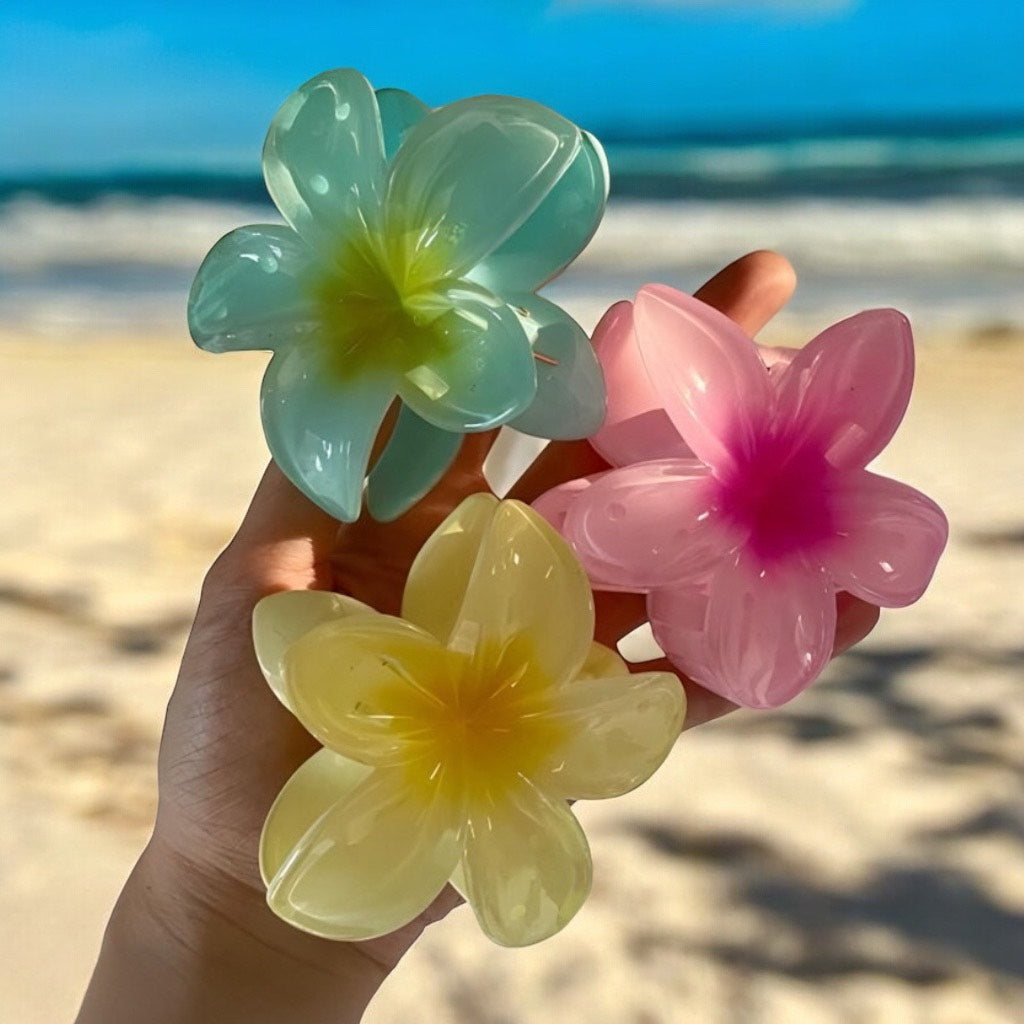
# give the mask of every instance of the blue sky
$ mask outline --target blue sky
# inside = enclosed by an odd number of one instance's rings
[[[699,131],[881,119],[1024,117],[1024,4],[1019,0],[621,0],[481,0],[466,3],[388,0],[334,0],[329,5],[271,2],[56,0],[44,4],[14,0],[0,10],[0,173],[200,164],[254,170],[267,122],[288,92],[318,71],[332,66],[357,66],[376,84],[406,87],[433,105],[485,91],[530,96],[595,129],[650,134],[670,126]]]

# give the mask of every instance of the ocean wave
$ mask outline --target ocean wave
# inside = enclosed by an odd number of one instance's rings
[[[37,273],[55,267],[132,265],[162,267],[196,266],[219,236],[242,224],[281,220],[272,206],[214,202],[169,197],[146,199],[124,195],[109,195],[87,205],[56,203],[28,194],[14,196],[0,205],[0,234],[5,240],[0,252],[0,271],[15,274]]]
[[[597,235],[577,264],[577,271],[631,272],[633,268],[700,265],[755,248],[776,248],[795,260],[828,270],[900,269],[913,271],[964,268],[1024,271],[1024,198],[948,197],[919,202],[837,199],[792,199],[780,201],[694,201],[648,202],[613,199]],[[17,198],[0,205],[0,231],[6,243],[0,250],[0,270],[20,274],[38,273],[51,268],[102,266],[196,267],[215,240],[239,225],[281,221],[272,207],[169,198],[146,201],[128,197],[110,197],[89,206],[68,206],[31,198]]]
[[[921,201],[820,199],[649,202],[614,199],[593,242],[551,291],[589,326],[601,308],[654,279],[690,288],[744,252],[764,247],[781,251],[793,261],[803,282],[793,312],[817,320],[874,305],[895,304],[922,321],[954,321],[959,324],[1024,326],[1024,197],[945,197]],[[166,197],[151,199],[111,195],[86,204],[70,205],[20,195],[0,203],[0,308],[3,321],[50,332],[94,328],[181,325],[189,281],[214,241],[238,225],[279,220],[270,205]]]
[[[896,270],[900,272],[947,271],[963,268],[1014,271],[1024,270],[1024,199],[946,198],[913,203],[870,200],[804,200],[733,202],[617,202],[610,207],[593,243],[582,256],[578,268],[607,271],[619,267],[697,266],[726,260],[755,248],[772,248],[786,254],[791,260],[826,271]]]

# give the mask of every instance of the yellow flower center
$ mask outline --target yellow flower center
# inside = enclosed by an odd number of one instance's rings
[[[433,329],[436,320],[452,307],[440,290],[445,276],[447,247],[442,244],[418,245],[405,234],[370,229],[361,224],[347,232],[329,267],[313,281],[313,296],[318,310],[330,370],[346,381],[371,369],[389,368],[403,375],[445,355],[449,347],[444,332]]]
[[[410,783],[436,793],[438,785],[449,798],[475,799],[500,792],[520,774],[530,778],[567,738],[567,729],[551,715],[550,681],[536,673],[535,662],[525,656],[526,639],[520,638],[500,652],[479,652],[474,656],[451,654],[445,680],[437,679],[433,692],[440,698],[418,719],[422,740],[420,751],[409,765]]]

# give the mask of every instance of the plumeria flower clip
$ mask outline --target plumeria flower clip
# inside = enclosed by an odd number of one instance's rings
[[[617,654],[593,641],[594,611],[587,576],[563,539],[530,507],[479,493],[463,502],[427,541],[411,568],[399,618],[380,614],[358,601],[325,591],[284,592],[267,597],[254,610],[254,633],[257,658],[275,694],[324,747],[295,772],[269,811],[261,839],[260,864],[272,910],[301,929],[333,939],[358,940],[390,933],[424,912],[449,880],[466,897],[485,933],[501,945],[520,946],[540,941],[561,929],[581,907],[592,883],[589,847],[567,801],[617,796],[644,782],[665,759],[681,729],[686,702],[678,678],[668,673],[631,674]]]
[[[898,608],[919,599],[928,584],[947,539],[947,522],[940,508],[922,493],[864,468],[890,440],[907,408],[914,374],[910,323],[895,309],[870,310],[833,325],[800,350],[761,350],[726,315],[665,285],[641,288],[634,304],[622,302],[611,308],[595,331],[594,342],[609,385],[609,417],[591,443],[615,469],[561,485],[535,504],[571,541],[597,588],[645,592],[654,638],[685,675],[742,706],[775,707],[797,695],[819,675],[831,655],[836,623],[836,593],[843,590],[874,604]]]
[[[491,95],[466,99],[432,111],[406,91],[373,88],[359,72],[345,68],[319,74],[290,97],[272,120],[263,151],[265,184],[287,224],[252,225],[232,231],[215,245],[198,271],[189,300],[189,326],[196,344],[209,351],[268,349],[274,352],[261,387],[262,421],[270,450],[282,470],[308,497],[342,521],[358,518],[372,445],[396,396],[401,404],[389,442],[368,477],[367,505],[372,516],[392,520],[429,491],[454,458],[464,433],[508,425],[551,440],[589,436],[604,418],[604,382],[586,334],[562,309],[534,293],[573,260],[595,232],[607,199],[608,169],[598,141],[553,111],[524,99]]]

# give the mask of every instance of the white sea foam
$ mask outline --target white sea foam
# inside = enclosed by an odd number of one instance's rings
[[[651,279],[689,288],[743,252],[770,247],[788,255],[803,280],[791,315],[819,322],[873,305],[898,305],[918,321],[955,327],[1024,326],[1024,198],[945,197],[915,202],[839,199],[795,199],[752,201],[613,202],[592,245],[551,291],[589,326],[603,308]],[[149,199],[111,196],[91,204],[72,206],[21,196],[0,205],[0,321],[49,331],[182,325],[188,283],[209,247],[223,234],[241,224],[278,220],[272,207],[174,198]]]
[[[15,197],[0,206],[0,236],[5,240],[0,250],[0,272],[23,274],[43,272],[54,267],[113,265],[130,265],[160,267],[195,267],[216,239],[239,224],[280,220],[273,208],[175,198],[148,200],[112,195],[92,204],[78,205],[55,204],[31,196]]]

